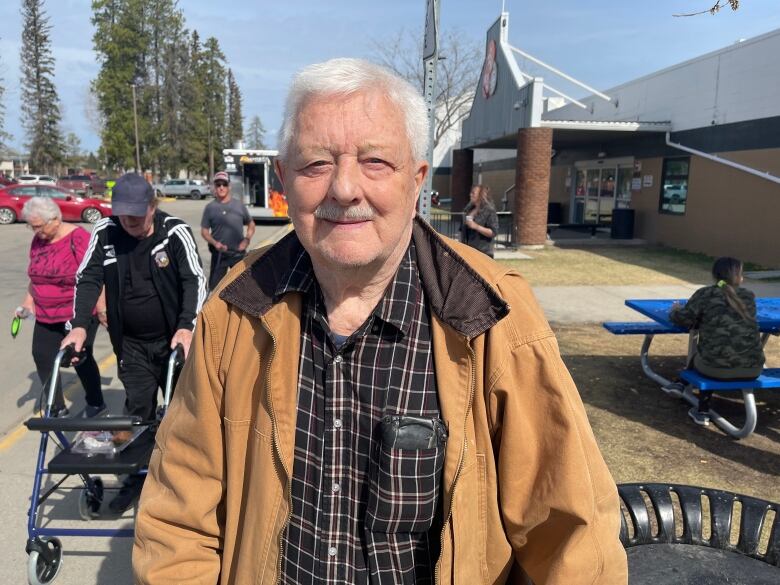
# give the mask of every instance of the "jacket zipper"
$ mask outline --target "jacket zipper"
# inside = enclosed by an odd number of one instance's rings
[[[443,523],[440,538],[440,556],[444,548],[445,531],[451,519],[455,491],[465,458],[468,445],[467,436],[467,422],[471,409],[476,387],[476,371],[475,360],[476,356],[471,344],[471,339],[466,339],[470,358],[471,372],[469,398],[466,407],[466,411],[463,423],[463,445],[457,470],[452,484],[450,502],[447,517]],[[437,562],[435,570],[435,585],[440,585],[440,562]],[[452,553],[453,562],[454,564],[454,549]]]
[[[273,428],[273,444],[281,466],[289,478],[290,474],[285,465],[282,455],[278,440],[278,427],[270,385],[270,377],[271,365],[275,357],[277,346],[277,340],[273,333],[267,325],[265,319],[261,318],[261,322],[264,328],[271,338],[272,342],[272,350],[268,365],[266,372],[266,377],[265,386],[269,401],[270,412]],[[277,584],[281,583],[282,561],[282,553],[284,530],[291,516],[292,505],[291,504],[291,481],[287,480],[286,492],[288,507],[287,515],[279,535],[279,547],[277,573]]]

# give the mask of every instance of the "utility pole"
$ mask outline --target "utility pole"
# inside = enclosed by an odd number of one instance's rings
[[[137,113],[136,98],[136,87],[135,83],[131,84],[132,89],[133,107],[134,118],[135,138],[136,164],[136,171],[140,174],[144,174],[141,168],[140,159],[140,151],[139,144],[138,123]]]
[[[429,169],[418,206],[419,213],[426,220],[430,220],[430,214],[433,168],[434,135],[436,120],[435,116],[436,78],[436,68],[438,60],[438,40],[439,6],[440,0],[427,0],[423,55],[424,75],[424,95],[428,110],[429,124],[429,145],[427,155]]]

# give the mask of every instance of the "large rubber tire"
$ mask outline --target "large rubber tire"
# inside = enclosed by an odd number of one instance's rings
[[[53,555],[51,562],[46,562],[43,556],[37,551],[30,551],[28,558],[28,581],[30,585],[45,585],[53,582],[60,570],[62,565],[62,554],[63,554],[61,542],[56,537],[39,537],[41,542],[48,547]]]
[[[100,517],[100,508],[102,504],[104,495],[104,489],[102,479],[98,477],[92,479],[92,491],[85,487],[81,492],[79,498],[78,507],[80,516],[83,520],[88,521]]]
[[[82,213],[82,220],[88,223],[93,224],[100,220],[102,216],[101,212],[95,208],[91,207],[86,209]]]
[[[13,209],[6,207],[0,207],[0,224],[6,225],[15,223],[17,219],[16,213]]]
[[[202,196],[201,192],[197,190],[193,190],[192,192],[191,190],[190,197],[194,200],[199,200],[203,197]]]

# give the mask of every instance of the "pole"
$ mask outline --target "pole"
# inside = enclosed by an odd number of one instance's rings
[[[432,188],[434,142],[436,118],[435,112],[436,67],[438,59],[438,44],[439,0],[427,0],[426,18],[423,55],[424,75],[424,95],[428,111],[429,125],[429,143],[426,157],[429,165],[429,169],[418,206],[419,213],[426,220],[430,219],[431,194]]]
[[[136,165],[136,169],[139,174],[142,174],[142,171],[140,161],[139,136],[138,131],[138,120],[137,116],[136,95],[136,85],[131,83],[132,90],[134,119],[135,137]]]

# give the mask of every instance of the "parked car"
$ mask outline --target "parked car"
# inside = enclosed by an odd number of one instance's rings
[[[57,186],[90,197],[95,194],[104,194],[106,186],[105,182],[95,175],[76,174],[78,175],[69,175],[60,177],[57,181]]]
[[[17,183],[22,184],[33,184],[56,185],[56,178],[47,175],[31,174],[24,174],[17,177]]]
[[[0,174],[0,188],[10,185],[16,184],[17,182],[15,179],[6,177],[5,175]]]
[[[50,185],[20,184],[0,188],[0,224],[11,224],[20,219],[23,205],[31,196],[51,197],[60,208],[64,221],[82,221],[90,223],[94,223],[100,219],[111,215],[111,202],[101,199],[80,197],[73,192],[59,187]]]
[[[162,196],[171,197],[188,197],[198,200],[211,195],[211,189],[208,183],[202,180],[192,179],[171,179],[159,184],[155,184],[154,188],[158,197]]]

